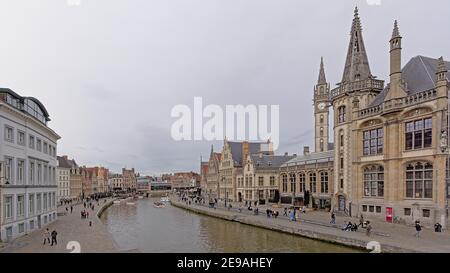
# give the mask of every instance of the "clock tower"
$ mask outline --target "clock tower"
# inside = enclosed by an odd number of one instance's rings
[[[314,109],[315,127],[314,125],[315,133],[315,152],[321,152],[328,151],[329,135],[329,94],[330,86],[326,80],[323,61],[323,58],[321,58],[320,70],[317,84],[315,85],[314,92]]]

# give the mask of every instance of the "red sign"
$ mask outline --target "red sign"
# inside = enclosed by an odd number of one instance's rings
[[[391,222],[392,224],[393,217],[392,212],[392,210],[393,212],[392,207],[386,207],[386,220],[387,222]]]

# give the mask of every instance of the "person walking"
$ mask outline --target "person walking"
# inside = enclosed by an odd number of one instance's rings
[[[336,217],[334,212],[332,212],[331,217],[330,225],[331,224],[336,224]]]
[[[420,223],[421,222],[417,220],[415,223],[416,234],[414,235],[418,238],[420,238],[420,233],[422,229],[422,227]]]
[[[371,235],[371,233],[372,227],[369,220],[368,222],[367,220],[366,227],[366,234],[369,238]]]
[[[358,227],[361,226],[362,229],[364,226],[364,218],[362,213],[361,213],[359,222]]]
[[[51,234],[51,240],[52,238],[51,242],[51,246],[55,245],[53,244],[57,245],[57,231],[55,230],[53,230]]]
[[[50,243],[50,233],[48,228],[46,228],[45,232],[44,230],[43,239],[44,237],[43,245],[47,244],[46,243],[47,241],[49,245]]]
[[[70,208],[70,212],[72,215],[73,210],[73,206],[71,206]]]
[[[288,216],[287,212],[287,208],[285,206],[284,210],[284,214],[282,215],[287,216]]]

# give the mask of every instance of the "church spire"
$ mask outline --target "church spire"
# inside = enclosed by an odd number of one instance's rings
[[[372,77],[370,69],[367,55],[363,39],[362,32],[361,22],[359,17],[358,8],[355,6],[354,17],[351,28],[350,39],[342,81],[342,83],[346,82],[350,82],[367,79]]]
[[[325,73],[323,61],[323,57],[321,57],[320,69],[318,81],[318,84],[325,84],[327,83]]]

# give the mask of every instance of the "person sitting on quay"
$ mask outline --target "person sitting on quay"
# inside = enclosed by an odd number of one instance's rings
[[[270,214],[271,210],[270,212],[270,209],[266,209],[266,212],[267,218],[270,218],[271,215]]]
[[[273,212],[273,215],[275,219],[279,216],[279,212],[277,211],[276,210],[274,214]]]
[[[353,226],[353,224],[349,221],[345,226],[343,229],[345,231],[349,231],[350,229],[350,232]]]
[[[284,215],[283,213],[284,216],[288,216],[288,212],[286,206],[284,209]]]
[[[358,228],[358,225],[355,223],[354,223],[351,228],[351,231],[356,232]]]
[[[254,210],[254,214],[257,215],[259,214],[259,210],[257,206]]]

